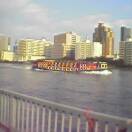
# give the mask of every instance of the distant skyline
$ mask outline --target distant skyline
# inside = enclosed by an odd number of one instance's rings
[[[0,19],[1,17],[0,26],[0,32],[9,36],[14,40],[22,38],[40,38],[45,37],[49,39],[49,40],[53,40],[53,38],[54,34],[68,31],[72,31],[76,32],[85,38],[90,38],[88,39],[92,40],[92,35],[94,31],[94,29],[98,22],[103,22],[111,26],[113,30],[115,33],[116,40],[115,41],[116,45],[115,43],[116,50],[118,47],[118,43],[120,36],[120,28],[123,24],[129,27],[132,27],[132,16],[131,12],[132,8],[132,1],[130,0],[109,0],[111,1],[103,0],[49,0],[5,0],[0,2]]]

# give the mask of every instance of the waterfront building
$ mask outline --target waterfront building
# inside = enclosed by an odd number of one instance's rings
[[[51,43],[48,41],[44,39],[40,40],[28,39],[22,39],[24,40],[20,40],[17,47],[17,52],[18,60],[21,61],[26,61],[30,60],[43,59],[45,58],[45,47],[50,45]]]
[[[125,50],[125,41],[121,41],[119,44],[119,58],[123,60],[124,60]]]
[[[119,52],[120,51],[115,51],[113,60],[119,60],[120,59]]]
[[[94,58],[95,57],[101,57],[102,55],[102,44],[99,42],[90,42],[90,40],[86,40],[86,41],[78,43],[75,48],[75,59],[78,60],[80,59],[81,60],[92,57]]]
[[[75,59],[75,44],[71,44],[73,45],[64,45],[64,57],[71,58],[71,59]]]
[[[54,36],[54,41],[53,52],[52,57],[55,58],[63,58],[65,57],[73,59],[75,58],[75,45],[81,41],[81,37],[75,33],[73,32],[68,32],[60,34]]]
[[[13,61],[14,59],[14,53],[10,51],[0,51],[0,60],[5,61]]]
[[[93,42],[91,45],[91,53],[92,57],[101,57],[102,55],[102,44],[99,42]]]
[[[128,38],[132,38],[132,29],[125,26],[122,26],[121,28],[121,32],[119,46],[119,55],[120,59],[125,60],[124,56],[125,54],[125,48],[126,42],[130,39]]]
[[[85,59],[89,57],[92,57],[91,52],[91,44],[90,40],[86,40],[88,41],[81,42],[77,44],[76,43],[75,50],[75,59],[77,60],[81,60]]]
[[[52,59],[56,59],[63,58],[65,56],[64,53],[64,44],[56,45],[54,44],[52,48]]]
[[[74,43],[73,45],[59,44],[54,44],[52,50],[52,59],[57,59],[66,57],[69,58],[74,59],[75,57],[75,47]]]
[[[49,44],[51,45],[46,45],[44,50],[44,54],[46,59],[52,59],[52,54],[53,48],[53,44]]]
[[[124,55],[124,61],[126,65],[132,65],[132,37],[130,40],[129,38],[126,42],[125,40],[125,49],[124,52],[125,50]]]
[[[59,44],[71,45],[75,44],[81,41],[81,37],[75,33],[73,32],[68,32],[60,34],[54,36],[54,42],[55,46],[57,44],[61,45]]]
[[[33,43],[32,45],[33,41],[32,39],[22,39],[24,40],[20,40],[18,43],[17,50],[18,60],[21,61],[26,61],[31,59],[32,52],[33,50],[32,51],[33,45],[32,47]]]
[[[125,26],[122,26],[121,28],[121,32],[120,41],[125,41],[130,38],[132,38],[132,29]]]
[[[11,44],[11,40],[8,36],[2,35],[0,35],[0,51],[10,51]]]
[[[100,42],[102,45],[102,55],[105,57],[112,58],[114,53],[114,34],[112,30],[108,25],[107,27],[104,23],[100,23],[99,22],[98,27],[95,28],[95,32],[93,34],[93,41],[96,42]]]

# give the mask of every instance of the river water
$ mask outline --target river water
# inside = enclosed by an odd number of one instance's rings
[[[114,69],[112,70],[112,74],[108,75],[101,75],[89,74],[75,73],[53,72],[47,71],[43,72],[37,71],[32,71],[29,66],[25,65],[11,64],[0,64],[0,88],[2,89],[6,89],[15,91],[29,95],[34,96],[45,99],[68,105],[77,106],[75,107],[85,108],[96,111],[97,112],[102,112],[108,114],[125,117],[132,118],[132,70],[130,69]]]

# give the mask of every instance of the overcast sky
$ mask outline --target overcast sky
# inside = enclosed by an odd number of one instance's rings
[[[53,40],[53,38],[54,34],[63,32],[68,31],[72,31],[76,32],[85,38],[88,37],[86,38],[92,39],[92,34],[94,30],[94,29],[98,22],[102,21],[107,24],[110,25],[115,33],[116,41],[116,47],[118,47],[117,43],[119,40],[120,30],[120,26],[122,25],[126,25],[130,27],[132,27],[132,0],[1,0],[0,5],[0,33],[6,35],[11,36],[12,40],[17,40],[21,38],[47,38],[51,40]]]

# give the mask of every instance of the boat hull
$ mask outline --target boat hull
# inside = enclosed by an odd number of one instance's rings
[[[55,71],[70,72],[84,72],[89,71],[87,72],[92,71],[99,71],[108,70],[108,68],[107,63],[103,62],[94,62],[78,61],[64,61],[48,60],[38,60],[40,61],[35,61],[33,64],[32,68],[35,69],[37,69],[45,71],[49,70],[50,71]]]

